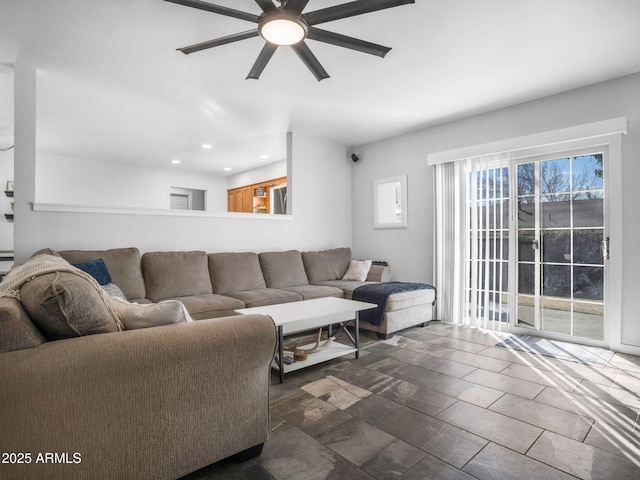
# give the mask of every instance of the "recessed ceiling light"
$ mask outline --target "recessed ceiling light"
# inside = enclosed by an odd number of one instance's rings
[[[211,149],[212,147],[212,145],[210,144],[203,144],[202,147],[204,149]]]
[[[171,162],[173,164],[180,164],[181,162],[181,160],[177,159],[172,159]]]
[[[224,171],[232,171],[232,168],[230,167],[226,167],[225,166]]]
[[[269,155],[263,154],[259,156],[261,157],[259,158],[264,159],[268,159],[269,157]]]

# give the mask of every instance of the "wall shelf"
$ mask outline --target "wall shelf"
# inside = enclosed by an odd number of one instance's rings
[[[14,197],[14,191],[12,190],[5,190],[4,192],[7,197]]]
[[[14,214],[4,214],[6,219],[12,221],[14,218]]]

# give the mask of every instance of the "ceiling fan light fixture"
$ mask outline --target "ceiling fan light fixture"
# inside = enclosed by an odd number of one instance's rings
[[[308,31],[308,27],[300,18],[282,14],[268,15],[260,22],[259,29],[260,35],[268,42],[275,45],[284,46],[297,44],[305,38]]]

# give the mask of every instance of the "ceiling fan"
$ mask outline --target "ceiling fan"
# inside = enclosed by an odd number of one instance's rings
[[[258,36],[264,38],[266,42],[246,79],[258,79],[269,61],[279,46],[289,45],[318,81],[330,77],[306,44],[304,39],[310,39],[378,56],[383,57],[392,49],[377,44],[317,28],[315,25],[407,4],[415,3],[415,0],[358,0],[302,14],[309,0],[278,0],[281,6],[276,6],[272,0],[255,0],[263,11],[260,16],[226,7],[212,4],[199,0],[165,0],[165,1],[256,23],[257,28],[177,49],[186,54]]]

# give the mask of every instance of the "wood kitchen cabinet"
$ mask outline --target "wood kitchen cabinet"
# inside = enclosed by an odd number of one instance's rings
[[[270,188],[276,186],[285,185],[287,182],[287,177],[282,177],[254,184],[244,186],[228,190],[228,212],[259,213],[270,213]]]

